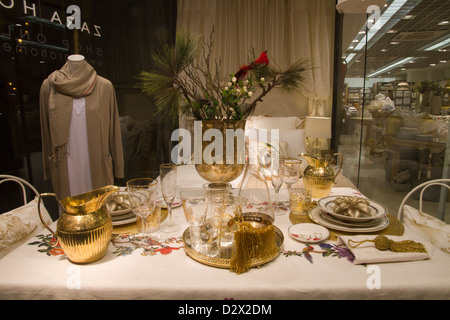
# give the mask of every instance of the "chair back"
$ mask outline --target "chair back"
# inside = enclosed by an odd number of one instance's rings
[[[423,212],[422,208],[424,191],[429,187],[435,185],[439,185],[445,187],[449,190],[450,190],[450,186],[447,184],[450,183],[450,179],[434,179],[436,180],[431,180],[423,183],[417,186],[410,191],[409,192],[404,198],[400,205],[398,212],[397,218],[402,222],[403,222],[403,208],[409,198],[418,190],[423,189],[420,191],[419,200],[419,211]],[[444,219],[443,215],[442,217],[438,217],[442,220],[444,220]]]
[[[23,195],[24,205],[28,203],[27,198],[27,194],[25,186],[29,187],[35,194],[38,197],[39,193],[33,185],[32,185],[27,181],[21,178],[14,176],[10,175],[0,174],[0,184],[4,182],[11,181],[15,182],[19,184],[22,190]]]

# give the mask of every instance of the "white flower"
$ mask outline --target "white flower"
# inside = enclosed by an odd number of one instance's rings
[[[248,94],[250,98],[253,94],[253,92],[249,91]]]
[[[229,87],[227,85],[224,89],[226,90],[224,91],[228,91],[229,89]]]
[[[248,90],[246,86],[243,87],[244,92],[247,92]]]
[[[262,82],[266,81],[265,80],[265,78],[263,77],[259,80]]]
[[[246,80],[244,81],[244,85],[246,85],[250,82],[247,80]]]
[[[233,76],[232,81],[234,84],[237,80],[237,78],[235,77],[234,78]]]
[[[232,83],[230,82],[228,82],[227,86],[232,86]]]

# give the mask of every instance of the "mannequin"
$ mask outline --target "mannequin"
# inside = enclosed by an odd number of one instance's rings
[[[83,63],[84,65],[85,59],[83,55],[75,54],[69,56],[67,61],[69,68],[70,74],[73,74]]]
[[[44,166],[44,179],[51,178],[54,191],[60,199],[82,193],[114,183],[114,176],[122,178],[124,174],[122,144],[116,97],[114,87],[110,81],[98,75],[92,66],[86,61],[82,55],[70,55],[65,65],[59,70],[54,71],[42,84],[40,95],[41,130]]]

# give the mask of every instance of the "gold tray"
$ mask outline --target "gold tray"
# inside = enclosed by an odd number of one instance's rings
[[[227,258],[217,257],[210,257],[200,253],[195,250],[191,247],[190,240],[190,230],[188,227],[184,232],[182,238],[184,247],[186,254],[194,260],[206,265],[219,268],[229,269],[231,265],[231,259]],[[276,235],[277,250],[275,254],[264,259],[253,259],[252,262],[251,267],[258,267],[271,261],[278,257],[282,250],[284,241],[284,236],[281,230],[274,226]]]

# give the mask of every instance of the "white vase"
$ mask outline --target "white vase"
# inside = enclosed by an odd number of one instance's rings
[[[434,115],[439,115],[441,114],[442,100],[440,96],[432,96],[430,99],[430,105],[431,113]]]

